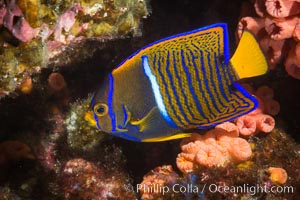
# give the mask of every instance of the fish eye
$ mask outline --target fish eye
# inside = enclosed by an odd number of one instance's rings
[[[96,115],[100,117],[106,115],[108,112],[108,106],[106,104],[100,103],[98,105],[97,103],[94,107],[94,111]]]

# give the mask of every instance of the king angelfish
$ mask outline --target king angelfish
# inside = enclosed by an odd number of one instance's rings
[[[155,142],[186,137],[190,136],[189,129],[205,129],[249,113],[258,106],[258,101],[240,85],[236,81],[244,78],[262,75],[268,71],[268,64],[260,46],[251,32],[244,31],[237,48],[231,59],[229,55],[229,47],[227,25],[220,23],[176,35],[157,41],[142,48],[130,56],[108,75],[93,97],[91,104],[96,125],[100,130],[125,139],[143,142]]]

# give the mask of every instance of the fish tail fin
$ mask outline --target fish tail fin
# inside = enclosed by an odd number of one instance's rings
[[[265,74],[268,70],[268,63],[264,54],[258,42],[255,37],[252,33],[248,31],[244,31],[239,43],[239,44],[234,54],[230,60],[230,62],[234,69],[240,79],[245,78],[247,78],[257,76]]]

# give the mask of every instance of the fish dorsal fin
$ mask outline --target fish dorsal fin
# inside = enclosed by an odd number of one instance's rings
[[[148,45],[144,47],[140,50],[136,52],[128,58],[132,58],[136,55],[148,55],[148,56],[159,53],[165,54],[173,50],[189,49],[196,48],[197,50],[204,49],[211,49],[220,56],[222,56],[225,63],[228,64],[230,58],[229,43],[229,39],[228,35],[227,24],[223,23],[219,23],[199,28],[191,31],[185,32],[162,39]]]
[[[209,128],[221,123],[234,120],[236,118],[246,114],[252,111],[258,107],[258,102],[254,96],[252,95],[247,91],[239,84],[235,82],[232,86],[233,88],[231,91],[231,99],[228,103],[228,105],[227,109],[223,110],[223,112],[218,114],[215,118],[217,120],[213,120],[209,123],[199,126],[199,128]]]
[[[237,48],[233,56],[230,60],[230,62],[237,74],[240,79],[245,78],[257,76],[265,74],[268,70],[268,63],[262,49],[256,39],[252,33],[248,31],[244,31],[241,38]]]

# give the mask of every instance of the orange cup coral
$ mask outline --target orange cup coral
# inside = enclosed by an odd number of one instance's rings
[[[271,18],[267,17],[265,21],[265,29],[269,35],[271,39],[277,40],[281,40],[289,38],[291,38],[293,35],[294,30],[296,25],[297,25],[299,19],[296,17],[286,19],[278,18]]]
[[[268,100],[267,100],[263,103],[265,103],[265,113],[269,114],[273,116],[277,115],[279,113],[280,109],[280,104],[276,101],[272,99]]]
[[[288,176],[286,170],[282,168],[270,167],[269,166],[268,171],[270,174],[269,179],[270,177],[270,180],[274,183],[279,184],[281,185],[286,183]]]
[[[274,128],[275,126],[275,122],[274,118],[268,115],[261,114],[261,115],[256,116],[256,122],[258,130],[263,132],[267,133],[271,132]]]
[[[266,15],[266,9],[265,0],[255,0],[254,7],[257,15],[261,17],[267,16]]]
[[[218,150],[217,152],[216,149],[212,146],[207,145],[200,147],[200,148],[196,155],[195,160],[197,163],[203,166],[210,167],[214,166],[218,166],[220,164],[219,161],[222,155],[221,154]]]
[[[264,52],[266,53],[266,56],[269,61],[269,68],[271,69],[275,69],[275,66],[282,61],[283,57],[287,54],[285,50],[287,45],[286,44],[286,40],[274,40],[268,36],[263,38],[260,41],[260,43]]]
[[[294,30],[293,35],[294,40],[298,42],[300,41],[300,20],[299,20]]]
[[[236,124],[241,135],[248,136],[253,135],[255,133],[256,129],[256,124],[255,117],[247,115],[240,117],[236,120]]]
[[[180,153],[180,155],[179,153],[176,159],[176,164],[180,171],[185,172],[183,173],[188,173],[193,171],[194,169],[194,159],[189,159],[192,157],[188,154],[184,153]],[[193,157],[195,156],[193,155],[192,155]]]
[[[245,139],[239,138],[235,138],[230,141],[229,149],[228,150],[230,154],[232,159],[237,162],[245,161],[249,159],[251,157],[252,153],[252,151],[250,145]]]
[[[32,90],[33,86],[32,81],[33,80],[29,77],[26,78],[25,77],[20,86],[20,91],[24,94],[30,94]]]
[[[188,173],[195,170],[201,166],[210,168],[215,166],[219,167],[226,166],[229,162],[233,162],[238,163],[246,160],[250,158],[252,153],[249,143],[244,139],[238,137],[237,127],[233,128],[234,124],[229,122],[225,125],[219,125],[219,127],[209,131],[203,136],[196,134],[192,135],[193,140],[190,138],[183,139],[181,146],[182,152],[178,156],[176,162],[178,168],[184,173]],[[220,127],[230,127],[228,131]]]
[[[54,72],[50,74],[48,78],[48,84],[52,90],[54,90],[56,92],[62,90],[66,85],[66,83],[63,76],[59,73],[58,72]]]
[[[221,134],[217,134],[217,138],[223,135],[222,133],[226,134],[227,135],[231,134],[229,135],[233,137],[238,137],[239,135],[238,127],[233,123],[229,122],[225,122],[223,123],[218,125],[214,128],[217,130],[221,129]]]
[[[296,1],[290,0],[267,0],[265,3],[266,10],[268,14],[274,17],[281,18],[287,17],[292,15],[296,15],[300,13],[300,3]]]
[[[268,86],[264,85],[265,86],[261,86],[256,90],[255,95],[262,99],[263,100],[268,100],[273,99],[274,95],[274,93],[273,89]]]
[[[241,36],[244,30],[250,30],[253,34],[257,35],[264,28],[265,24],[264,20],[259,18],[248,17],[244,17],[239,21],[237,31],[238,38],[241,38]]]

